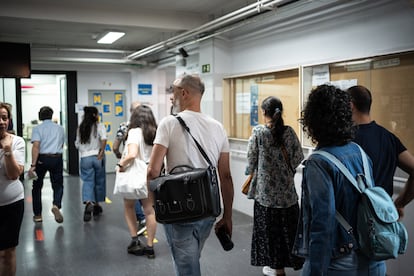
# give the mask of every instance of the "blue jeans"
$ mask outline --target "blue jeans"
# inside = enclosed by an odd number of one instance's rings
[[[194,222],[188,223],[164,224],[165,234],[173,257],[173,261],[176,273],[177,276],[189,276],[187,275],[197,276],[201,275],[199,260],[203,246],[211,231],[215,221],[214,216]]]
[[[370,261],[365,257],[352,251],[352,253],[341,258],[336,259],[331,261],[328,271],[327,276],[368,276],[372,275],[379,276],[386,276],[386,267],[384,261]],[[311,275],[309,261],[310,260],[306,259],[302,271],[301,276]]]
[[[32,193],[32,202],[34,215],[41,215],[42,211],[42,206],[41,193],[44,181],[45,174],[49,171],[50,179],[51,184],[53,192],[53,204],[57,206],[60,210],[62,200],[64,187],[63,186],[63,163],[62,156],[52,157],[47,156],[40,154],[37,161],[35,171],[38,177],[37,180],[33,180]]]
[[[135,209],[137,220],[140,221],[145,220],[145,215],[142,209],[142,206],[140,200],[136,200]]]
[[[105,158],[101,160],[98,160],[96,155],[94,156],[82,157],[80,163],[80,177],[83,182],[82,193],[82,198],[83,202],[101,202],[105,201],[106,193],[106,179],[105,162]]]

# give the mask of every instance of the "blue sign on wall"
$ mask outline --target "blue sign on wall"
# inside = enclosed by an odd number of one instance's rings
[[[251,85],[250,90],[250,104],[251,108],[250,113],[250,125],[252,126],[256,126],[258,123],[258,86],[256,85]]]
[[[138,84],[138,94],[141,95],[152,95],[152,84]]]

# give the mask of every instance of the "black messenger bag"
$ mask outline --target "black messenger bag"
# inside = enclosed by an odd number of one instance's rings
[[[154,192],[154,207],[157,222],[164,224],[191,222],[212,216],[216,217],[220,215],[221,211],[220,195],[216,169],[212,164],[207,155],[201,146],[191,133],[189,129],[181,117],[176,116],[185,130],[191,135],[201,153],[209,165],[207,168],[195,168],[185,165],[177,166],[172,169],[169,174],[161,176],[150,181],[150,190]]]

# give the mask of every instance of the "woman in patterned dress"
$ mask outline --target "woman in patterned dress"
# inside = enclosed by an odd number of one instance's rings
[[[296,270],[302,268],[303,260],[291,254],[292,247],[296,231],[299,214],[298,196],[294,184],[294,170],[304,158],[301,146],[297,136],[292,128],[284,125],[282,103],[278,98],[270,96],[263,100],[261,107],[265,124],[254,127],[248,145],[248,167],[247,172],[254,175],[247,197],[254,200],[254,220],[251,253],[251,264],[255,266],[264,266],[263,275],[285,275],[284,267],[292,267]]]

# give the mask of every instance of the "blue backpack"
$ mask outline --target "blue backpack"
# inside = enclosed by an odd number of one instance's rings
[[[364,151],[358,146],[362,155],[364,170],[364,174],[358,174],[355,178],[349,171],[335,156],[325,151],[319,150],[312,154],[318,154],[323,156],[334,164],[345,176],[353,185],[357,191],[362,193],[357,208],[357,218],[356,233],[353,233],[353,229],[338,211],[336,211],[336,218],[341,225],[352,235],[356,234],[356,239],[362,253],[372,260],[380,261],[393,258],[397,258],[398,254],[404,254],[406,250],[408,241],[408,235],[405,227],[402,223],[398,221],[399,217],[397,210],[391,198],[382,187],[373,185],[373,178],[370,172],[367,157]]]

